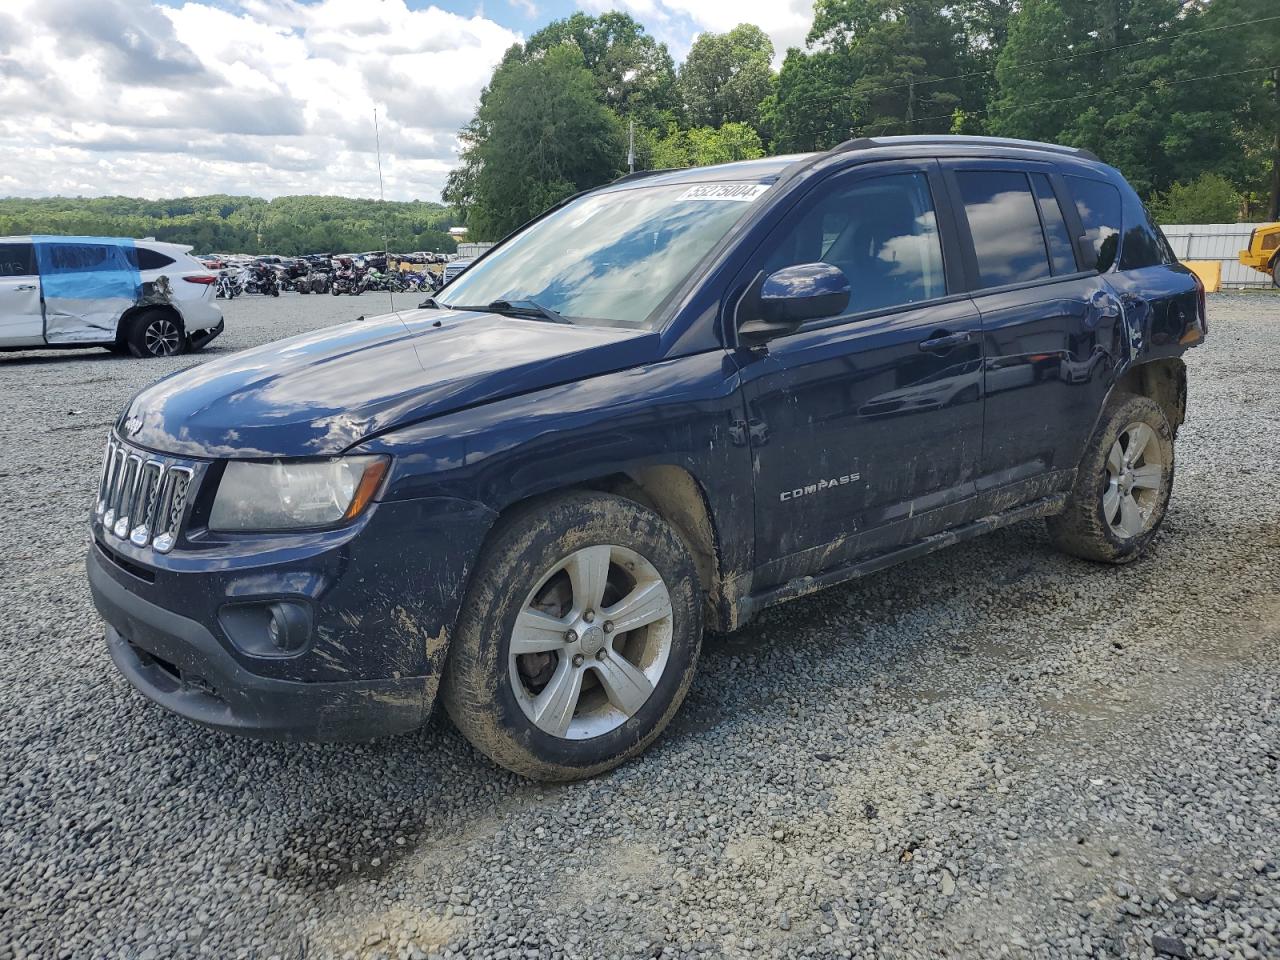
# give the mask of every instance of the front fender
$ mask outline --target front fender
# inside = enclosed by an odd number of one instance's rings
[[[382,434],[359,445],[355,451],[392,454],[393,464],[382,498],[387,501],[442,497],[474,501],[497,514],[531,497],[661,465],[677,466],[691,473],[706,495],[708,508],[719,535],[720,563],[727,577],[750,570],[754,543],[752,469],[745,433],[739,425],[744,418],[737,369],[725,351],[717,350],[665,360],[473,407]]]

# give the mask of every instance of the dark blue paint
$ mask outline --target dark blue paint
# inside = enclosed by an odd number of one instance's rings
[[[712,623],[731,628],[762,604],[794,594],[803,577],[829,583],[860,562],[1067,489],[1085,441],[1117,377],[1146,360],[1180,354],[1204,337],[1203,304],[1191,273],[1177,264],[1096,274],[1065,174],[1107,182],[1123,197],[1125,224],[1135,223],[1142,207],[1117,172],[1085,157],[1000,143],[892,138],[872,148],[671,173],[607,187],[619,191],[651,183],[744,180],[776,184],[678,289],[655,332],[563,325],[485,314],[424,309],[341,326],[218,359],[163,380],[132,399],[118,426],[141,419],[131,443],[199,460],[200,489],[183,541],[167,556],[106,539],[122,562],[103,562],[110,580],[158,608],[177,610],[207,628],[239,664],[258,676],[314,682],[438,676],[473,566],[497,517],[528,498],[584,484],[606,484],[659,467],[682,470],[696,482],[716,538]],[[915,177],[932,195],[943,267],[927,302],[860,308],[858,284],[831,266],[770,270],[771,242],[829,190],[890,175]],[[353,524],[335,530],[273,535],[217,535],[203,525],[224,459],[331,455],[346,452],[391,454],[393,466],[376,505]],[[1031,209],[1055,202],[1074,251],[1045,252],[1054,274],[997,287],[982,282],[954,173],[990,167],[1038,186]],[[309,604],[318,628],[310,645],[296,657],[256,658],[236,650],[217,624],[224,603],[285,596]],[[810,292],[850,299],[762,345],[738,345],[737,325],[764,317],[760,301],[791,302]]]

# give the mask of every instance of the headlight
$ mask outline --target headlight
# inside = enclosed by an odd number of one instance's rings
[[[350,456],[324,460],[255,462],[232,461],[227,464],[218,487],[209,520],[210,529],[221,531],[265,531],[327,526],[359,516],[371,501],[387,471],[390,458],[383,456]]]

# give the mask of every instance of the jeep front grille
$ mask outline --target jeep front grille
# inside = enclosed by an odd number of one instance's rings
[[[193,468],[130,447],[113,437],[108,440],[94,514],[101,521],[103,532],[138,546],[150,545],[159,552],[169,552],[176,542],[184,516],[194,474]]]

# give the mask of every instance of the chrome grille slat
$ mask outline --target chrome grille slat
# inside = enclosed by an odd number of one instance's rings
[[[116,508],[112,532],[119,538],[127,538],[129,531],[129,516],[143,460],[139,454],[129,454],[125,460],[117,486],[115,502]]]
[[[129,532],[129,538],[135,545],[144,546],[150,541],[165,471],[164,464],[154,460],[149,460],[141,467],[134,493],[130,513],[131,528]]]
[[[172,550],[179,536],[195,474],[194,468],[133,449],[112,434],[107,443],[94,512],[102,525],[103,533],[142,547],[149,546],[161,553]]]
[[[163,488],[157,507],[156,534],[153,543],[153,548],[162,553],[172,550],[181,526],[193,473],[190,468],[173,466],[166,471]]]

